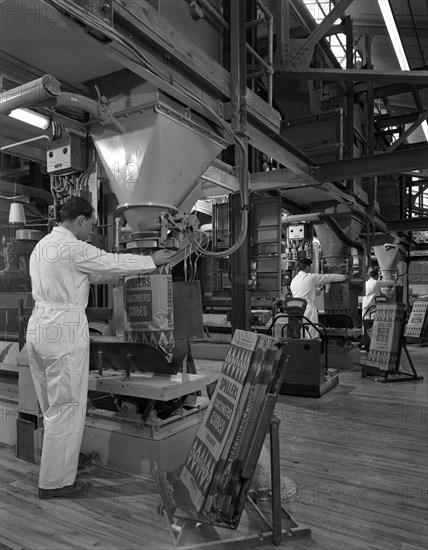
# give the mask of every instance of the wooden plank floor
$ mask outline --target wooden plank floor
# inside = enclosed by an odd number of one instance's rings
[[[287,540],[279,547],[291,550],[424,550],[428,548],[427,529],[428,514],[427,497],[428,446],[427,425],[428,394],[427,381],[428,349],[409,344],[409,349],[419,374],[424,376],[424,381],[385,384],[361,377],[359,368],[341,372],[339,385],[320,399],[280,396],[275,412],[280,420],[281,454],[281,473],[297,483],[297,493],[285,506],[300,525],[309,527],[313,532],[310,540]],[[2,485],[0,550],[72,550],[79,549],[110,550],[152,550],[173,548],[164,521],[157,511],[161,500],[152,479],[124,474],[97,467],[78,476],[91,482],[91,489],[80,498],[43,501],[36,497],[38,466],[15,458],[13,448],[1,447],[1,481]],[[252,533],[258,524],[244,514],[239,533],[231,532],[230,536]],[[218,363],[196,360],[199,372],[218,367]]]

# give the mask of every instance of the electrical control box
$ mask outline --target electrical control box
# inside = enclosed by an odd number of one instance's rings
[[[290,239],[302,239],[306,238],[306,229],[304,224],[299,224],[297,225],[290,225],[287,230],[289,240]]]
[[[52,174],[59,175],[65,175],[83,171],[85,167],[86,155],[83,141],[78,136],[70,135],[62,139],[51,142],[48,147],[47,154],[47,171]]]

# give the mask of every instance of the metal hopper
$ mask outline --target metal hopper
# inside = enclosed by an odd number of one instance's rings
[[[383,245],[375,246],[373,248],[375,255],[382,273],[383,280],[394,281],[397,270],[398,264],[403,260],[404,252],[400,245],[388,243]]]
[[[199,178],[226,145],[222,138],[202,119],[196,120],[190,118],[189,110],[169,103],[167,98],[154,88],[145,86],[144,94],[139,95],[138,108],[114,114],[124,128],[124,133],[98,125],[92,128],[91,133],[99,157],[109,180],[111,188],[119,201],[119,210],[125,215],[130,232],[141,234],[157,232],[160,226],[160,214],[164,212],[176,213],[178,208],[189,212],[198,197],[192,192],[198,184]]]
[[[350,210],[342,208],[340,204],[333,206],[326,206],[323,210],[323,218],[326,222],[334,220],[334,225],[331,223],[324,223],[315,225],[316,235],[320,242],[322,248],[324,261],[328,272],[347,273],[349,266],[351,248],[359,243],[354,242],[360,233],[362,226],[361,220],[351,214]],[[331,215],[333,220],[328,220]]]

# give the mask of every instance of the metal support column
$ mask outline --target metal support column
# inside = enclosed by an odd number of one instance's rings
[[[231,48],[231,90],[232,112],[232,128],[247,145],[248,141],[246,137],[247,124],[246,67],[247,63],[246,56],[246,0],[237,0],[230,3],[230,28],[234,30],[230,34]],[[232,332],[237,328],[249,330],[251,322],[251,296],[248,288],[249,270],[248,238],[235,254],[231,254],[231,278],[232,284],[231,297],[231,320]],[[238,196],[231,197],[232,240],[238,234],[241,221],[241,210]],[[238,153],[235,147],[235,163],[241,162]]]
[[[280,422],[274,414],[270,423],[270,436],[271,458],[271,480],[272,502],[272,522],[273,544],[277,546],[281,544],[281,486],[280,463],[279,432],[279,426]]]
[[[279,2],[273,2],[274,17],[277,37],[277,46],[274,52],[274,65],[289,65],[290,45],[290,6],[291,0],[279,0]]]
[[[346,128],[345,128],[346,158],[354,158],[354,115],[353,111],[354,107],[354,89],[352,81],[346,81]],[[353,28],[351,19],[349,16],[345,18],[346,44],[346,69],[353,69]],[[353,180],[347,180],[347,186],[348,190],[353,191]]]
[[[368,147],[366,154],[369,155],[374,155],[375,149],[375,137],[374,114],[374,82],[368,82],[368,86],[366,99],[367,119],[366,123],[367,129],[366,135]],[[368,198],[369,202],[369,210],[371,214],[374,214],[377,200],[377,191],[378,179],[375,175],[369,178]],[[366,45],[367,69],[373,69],[371,51],[372,39],[371,35],[366,34]]]

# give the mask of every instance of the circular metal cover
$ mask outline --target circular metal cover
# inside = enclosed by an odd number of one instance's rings
[[[15,236],[17,240],[25,240],[38,241],[43,238],[44,234],[43,232],[39,230],[25,229],[20,229],[16,231],[16,235]]]

